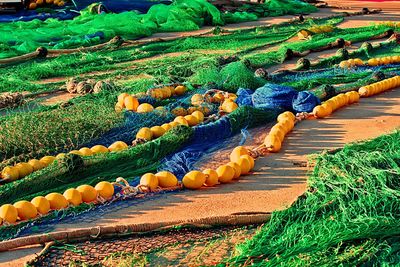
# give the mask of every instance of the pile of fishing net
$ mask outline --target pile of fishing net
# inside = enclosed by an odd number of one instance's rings
[[[325,153],[318,156],[314,170],[308,182],[308,191],[286,210],[273,213],[271,219],[254,237],[238,247],[240,255],[230,259],[230,265],[239,266],[249,262],[254,266],[394,266],[400,261],[399,250],[400,246],[399,211],[399,196],[400,156],[399,145],[400,131],[364,143],[348,145],[341,150],[333,153]]]

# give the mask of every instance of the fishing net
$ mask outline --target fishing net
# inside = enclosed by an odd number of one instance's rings
[[[231,264],[236,266],[250,262],[255,266],[309,266],[313,265],[324,266],[342,265],[349,266],[360,265],[370,266],[395,265],[400,261],[399,254],[400,234],[398,226],[399,214],[399,187],[398,178],[400,174],[400,156],[398,148],[400,132],[396,132],[367,142],[345,146],[342,150],[332,153],[325,153],[316,157],[316,165],[308,181],[308,191],[286,210],[274,212],[269,222],[251,239],[238,247],[240,255],[229,260]]]
[[[19,180],[3,185],[0,189],[0,204],[11,203],[19,199],[31,199],[37,195],[44,195],[50,192],[62,192],[68,188],[87,183],[94,185],[98,181],[103,180],[114,181],[117,177],[121,176],[129,180],[135,176],[150,170],[154,170],[157,166],[157,162],[168,154],[172,153],[189,141],[193,133],[192,129],[184,126],[180,126],[169,131],[163,136],[145,144],[136,146],[124,151],[94,155],[95,156],[81,157],[77,155],[71,154],[43,169],[35,172],[23,179]]]

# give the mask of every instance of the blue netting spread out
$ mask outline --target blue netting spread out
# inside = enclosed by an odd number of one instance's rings
[[[165,158],[160,165],[159,170],[166,170],[175,174],[178,179],[182,179],[187,172],[195,168],[195,163],[203,156],[210,152],[210,150],[215,150],[224,146],[223,140],[232,135],[231,125],[228,117],[223,117],[214,122],[194,127],[194,135],[189,145],[173,155]]]
[[[123,141],[128,144],[130,144],[136,138],[136,134],[140,128],[145,127],[150,127],[163,124],[172,121],[175,117],[171,114],[166,112],[162,113],[157,111],[155,111],[148,113],[139,113],[126,111],[124,115],[125,115],[125,120],[124,124],[118,127],[112,129],[99,138],[95,139],[90,142],[83,145],[89,147],[96,145],[101,145],[108,146],[117,141]]]
[[[252,99],[252,97],[253,91],[249,89],[239,88],[236,94],[237,96],[236,103],[240,106],[248,105],[249,106],[253,106]]]
[[[311,112],[315,106],[320,104],[321,102],[320,101],[315,95],[311,93],[306,91],[303,91],[298,93],[297,97],[293,99],[292,107],[293,109],[296,113],[305,112]]]
[[[267,84],[255,90],[254,94],[252,95],[252,99],[254,107],[264,109],[270,109],[278,111],[278,112],[282,112],[286,110],[292,110],[292,103],[293,99],[297,96],[297,91],[290,87],[286,86],[279,85],[273,84]]]

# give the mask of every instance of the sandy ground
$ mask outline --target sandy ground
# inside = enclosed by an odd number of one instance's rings
[[[333,116],[322,120],[310,120],[301,122],[287,138],[285,142],[281,153],[273,154],[257,160],[254,175],[244,177],[238,182],[206,190],[190,191],[170,195],[114,212],[108,213],[93,223],[79,223],[72,225],[58,225],[56,230],[91,227],[99,225],[137,223],[160,221],[170,221],[201,218],[216,215],[226,215],[251,212],[270,212],[287,207],[306,189],[306,180],[308,168],[300,167],[297,163],[306,161],[308,155],[327,149],[341,147],[347,143],[372,138],[391,131],[396,128],[400,127],[400,89],[367,99],[362,99],[361,103],[348,107],[336,112]],[[22,266],[25,261],[33,257],[40,251],[41,247],[32,247],[4,253],[0,253],[0,266]],[[395,8],[400,7],[400,2],[391,2],[387,12],[382,15],[374,16],[369,19],[354,17],[342,24],[342,27],[350,27],[368,25],[373,21],[400,20]],[[372,8],[376,7],[387,8],[387,4],[378,3],[371,4],[357,1],[357,6]],[[292,16],[268,19],[268,23],[278,23],[292,18]],[[260,138],[269,130],[265,128]],[[321,10],[322,17],[327,11]],[[247,26],[254,26],[254,21]],[[236,27],[234,24],[228,27]],[[260,25],[265,23],[261,20]]]

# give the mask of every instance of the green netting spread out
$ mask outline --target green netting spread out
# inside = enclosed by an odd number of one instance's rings
[[[400,131],[363,143],[345,146],[343,150],[333,153],[325,153],[316,157],[316,165],[309,179],[308,191],[302,196],[287,210],[274,212],[271,219],[254,237],[238,247],[239,256],[230,259],[231,266],[243,266],[250,262],[254,266],[397,266],[400,261],[400,230],[399,226],[400,212],[400,190],[400,153],[399,149]]]
[[[62,21],[55,19],[48,19],[44,22],[37,20],[22,22],[0,23],[0,58],[6,58],[31,52],[41,46],[53,49],[73,48],[92,45],[105,42],[118,35],[126,39],[133,39],[151,35],[156,32],[197,30],[204,25],[223,25],[227,23],[231,23],[258,19],[256,15],[247,12],[221,13],[216,7],[204,0],[176,0],[170,5],[159,4],[151,7],[147,14],[139,14],[133,11],[128,11],[117,14],[92,14],[87,11],[82,11],[81,15],[71,20]],[[271,0],[266,3],[264,8],[272,15],[279,15],[294,12],[298,13],[315,11],[314,7],[310,5],[291,0]]]
[[[158,161],[167,155],[174,152],[180,147],[184,145],[192,137],[193,129],[185,126],[179,126],[169,131],[163,136],[145,144],[136,146],[127,150],[113,153],[99,154],[87,157],[82,157],[75,155],[69,155],[62,159],[41,170],[35,172],[23,179],[9,183],[0,187],[0,204],[11,203],[19,199],[31,199],[37,195],[44,195],[51,192],[64,192],[66,189],[84,184],[95,184],[100,181],[104,180],[115,181],[116,178],[121,176],[127,179],[133,178],[136,175],[156,169]]]

